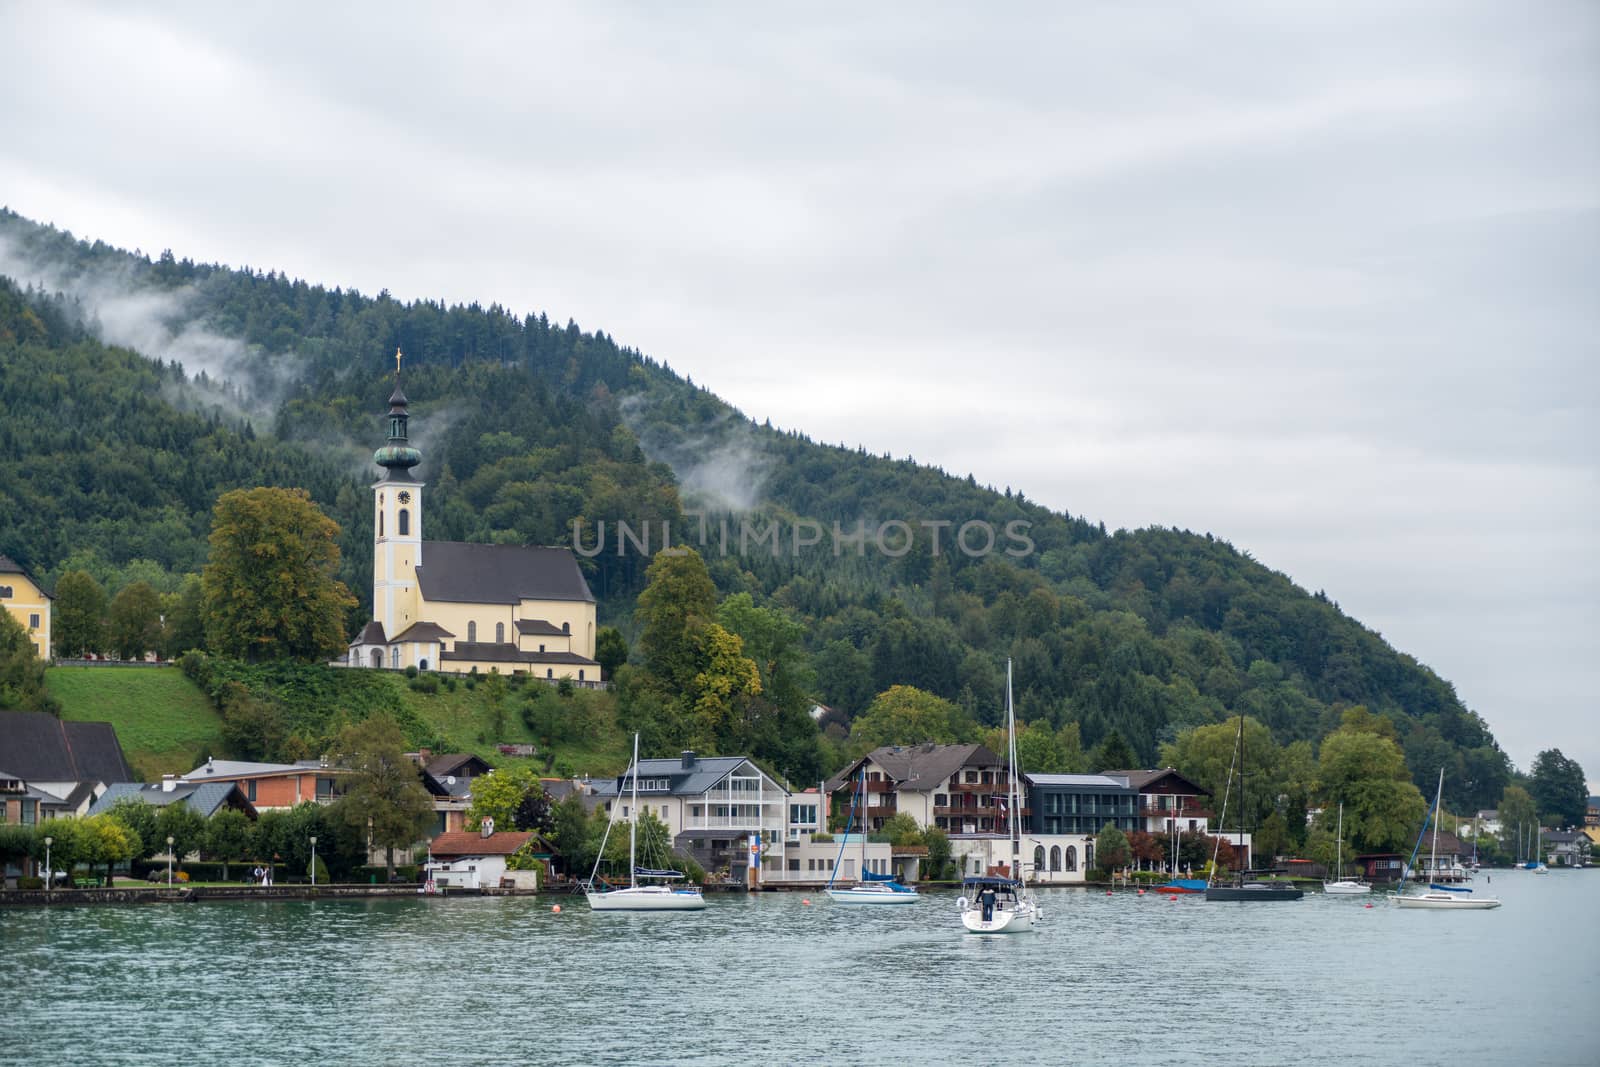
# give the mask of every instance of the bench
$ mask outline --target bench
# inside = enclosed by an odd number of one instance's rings
[[[80,878],[73,879],[75,887],[80,889],[95,888],[101,888],[103,880],[99,878]]]

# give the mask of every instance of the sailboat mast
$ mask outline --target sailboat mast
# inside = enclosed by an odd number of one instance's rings
[[[1337,849],[1336,876],[1336,880],[1342,880],[1342,799],[1338,810]]]
[[[630,874],[630,887],[637,887],[636,844],[636,837],[638,818],[637,792],[639,736],[636,732],[633,754],[630,811],[630,850],[629,854]]]
[[[1243,853],[1244,822],[1247,810],[1247,799],[1244,754],[1244,742],[1243,738],[1244,722],[1244,717],[1241,712],[1237,739],[1239,772],[1241,784],[1241,794],[1238,835],[1239,851]],[[1254,857],[1251,856],[1246,870],[1253,866]]]
[[[1441,766],[1438,786],[1436,790],[1435,813],[1430,854],[1430,879],[1437,877],[1437,841],[1440,805],[1442,798],[1442,782],[1444,770]]]
[[[859,792],[860,803],[863,814],[863,826],[856,831],[860,834],[860,865],[858,873],[858,881],[864,885],[867,881],[866,875],[867,863],[867,842],[866,831],[869,821],[867,817],[866,768],[866,762],[863,758],[860,777]]]
[[[1020,816],[1018,810],[1017,769],[1017,758],[1014,710],[1012,688],[1012,665],[1008,658],[1006,696],[1008,736],[1008,785],[1009,807],[1008,832],[1010,836],[1012,857],[1011,871],[1012,877],[1021,880],[1020,852]]]

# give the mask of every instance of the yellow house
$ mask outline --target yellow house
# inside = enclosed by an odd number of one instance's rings
[[[51,597],[25,569],[7,556],[0,554],[0,606],[9,612],[28,632],[40,659],[47,661],[51,658]]]
[[[408,444],[407,400],[400,387],[397,382],[389,400],[388,443],[376,452],[373,461],[387,472],[374,486],[374,617],[349,646],[346,664],[351,667],[516,673],[592,686],[601,683],[601,670],[594,658],[596,603],[572,552],[567,548],[424,541],[422,536],[424,484],[411,474],[422,454]]]

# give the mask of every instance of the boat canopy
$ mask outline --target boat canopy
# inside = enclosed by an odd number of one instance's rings
[[[983,887],[987,886],[1016,888],[1022,885],[1020,881],[1012,878],[996,876],[974,876],[966,876],[963,880],[963,886]]]
[[[893,882],[897,881],[898,876],[893,874],[882,874],[870,871],[863,871],[861,880],[865,882]]]
[[[664,870],[635,867],[634,872],[637,877],[664,879],[677,879],[685,877],[683,873],[675,870]]]

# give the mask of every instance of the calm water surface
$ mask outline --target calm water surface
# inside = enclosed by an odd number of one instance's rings
[[[1600,1063],[1592,1010],[1600,996],[1600,872],[1499,873],[1475,886],[1506,901],[1497,912],[1435,913],[1314,895],[1298,903],[1245,905],[1075,890],[1043,891],[1047,923],[1039,937],[976,937],[962,932],[951,892],[902,908],[846,907],[796,894],[714,897],[705,913],[673,916],[590,913],[579,897],[214,904],[0,910],[0,1063],[89,1064],[950,1063],[1196,1064],[1383,1063],[1419,1065]]]

